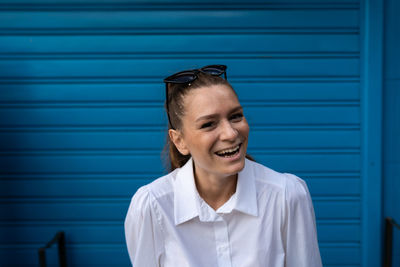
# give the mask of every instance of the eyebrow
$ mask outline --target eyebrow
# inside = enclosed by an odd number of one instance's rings
[[[214,118],[218,116],[218,114],[208,114],[210,115],[205,115],[200,117],[195,120],[195,122],[197,122],[203,120]],[[231,114],[238,111],[243,109],[242,106],[238,106],[234,108],[229,112]]]

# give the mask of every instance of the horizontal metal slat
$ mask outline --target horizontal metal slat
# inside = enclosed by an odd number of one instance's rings
[[[95,151],[122,150],[126,151],[143,150],[161,151],[167,138],[167,134],[166,130],[118,131],[69,132],[0,132],[0,151],[15,152],[50,150],[53,151],[90,150]],[[360,149],[360,131],[356,130],[303,130],[299,131],[293,130],[261,130],[251,129],[249,137],[249,149],[263,150],[274,149],[336,149]]]
[[[356,130],[341,131],[339,130],[303,130],[299,131],[293,130],[261,130],[251,129],[249,137],[249,149],[258,149],[285,148],[289,149],[308,148],[317,148],[321,149],[326,148],[360,148],[360,131]]]
[[[83,11],[79,12],[59,11],[55,12],[47,11],[2,11],[0,17],[0,31],[6,29],[13,29],[14,31],[20,29],[57,29],[61,34],[63,29],[152,29],[156,28],[163,29],[183,29],[187,28],[194,29],[221,28],[309,28],[339,28],[350,27],[354,28],[359,26],[359,11],[356,9],[333,9],[329,10],[319,9],[303,9],[251,10],[242,10],[238,9],[226,10],[196,10],[184,9],[182,10],[146,10],[115,11],[111,12],[107,11]]]
[[[149,183],[158,177],[149,174],[147,179],[137,179],[133,178],[121,179],[112,178],[108,179],[79,179],[75,178],[71,175],[70,179],[66,180],[52,179],[52,178],[33,180],[0,180],[0,200],[4,200],[8,198],[91,198],[111,198],[119,197],[130,198],[136,191],[140,187]],[[361,187],[360,179],[354,178],[315,178],[309,179],[306,177],[301,177],[306,181],[312,195],[325,196],[333,196],[337,197],[344,196],[360,196]]]
[[[130,126],[134,125],[139,126],[166,126],[166,114],[161,104],[159,107],[124,107],[120,108],[106,107],[84,107],[62,108],[64,107],[42,108],[35,107],[27,108],[2,108],[0,112],[0,128],[11,127],[29,127],[64,126],[68,127],[73,126],[90,126],[94,127],[101,126]],[[356,125],[360,123],[360,108],[356,106],[339,106],[335,107],[325,106],[315,107],[311,106],[287,107],[271,106],[263,105],[261,106],[244,106],[244,112],[250,126],[263,125],[352,125]]]
[[[312,178],[310,179],[306,176],[301,176],[307,183],[309,189],[312,195],[325,196],[339,196],[343,195],[345,196],[349,195],[353,196],[361,196],[361,178],[343,178],[345,177],[327,178],[322,177],[320,178]]]
[[[347,266],[350,265],[360,265],[361,263],[361,248],[360,246],[354,247],[340,247],[340,245],[336,246],[338,247],[328,247],[320,246],[320,250],[323,264],[328,266],[331,265]]]
[[[255,5],[256,6],[262,5],[274,7],[278,6],[291,8],[295,3],[295,6],[306,6],[310,3],[321,7],[319,8],[335,8],[338,3],[341,7],[343,5],[349,8],[359,7],[359,0],[330,0],[329,3],[321,3],[321,0],[308,0],[303,2],[296,0],[287,0],[283,3],[279,0],[269,0],[266,4],[266,0],[252,0],[251,3],[243,2],[243,0],[230,0],[229,3],[222,1],[213,3],[196,0],[181,0],[177,1],[171,0],[159,0],[143,1],[121,0],[116,3],[111,0],[104,0],[100,1],[96,0],[64,0],[55,2],[50,0],[31,1],[29,0],[15,0],[11,2],[8,0],[0,0],[0,4],[5,7],[9,6],[13,6],[13,4],[17,4],[21,7],[25,7],[26,9],[38,6],[38,7],[63,8],[74,6],[77,8],[88,5],[95,7],[100,6],[119,6],[126,7],[127,5],[133,7],[153,7],[159,5],[163,5],[160,7],[176,6],[188,4],[195,7],[202,7],[204,6],[225,4],[226,7],[232,5],[234,6],[239,5],[245,8],[250,8]]]
[[[111,202],[110,200],[94,201],[65,201],[61,202],[50,199],[49,201],[33,202],[33,201],[17,203],[12,202],[4,203],[0,203],[0,219],[3,221],[30,220],[37,221],[97,221],[101,220],[108,221],[121,221],[125,218],[129,203],[129,199]],[[359,200],[314,200],[314,208],[317,219],[359,219],[361,215],[361,205]]]
[[[78,103],[87,104],[101,102],[108,103],[119,102],[126,103],[153,102],[162,103],[165,99],[165,87],[161,79],[158,83],[151,82],[145,83],[137,81],[116,83],[72,83],[68,84],[56,83],[52,84],[40,83],[4,84],[0,84],[0,103],[39,103],[43,102],[50,103]],[[303,81],[257,82],[244,82],[232,80],[228,78],[238,95],[241,101],[273,102],[276,101],[360,101],[360,91],[358,82],[345,82],[338,80],[332,80],[327,82]],[[230,69],[228,69],[228,74],[230,77]]]
[[[67,262],[69,266],[112,266],[129,266],[130,263],[128,253],[126,247],[119,246],[115,247],[110,246],[101,248],[95,247],[88,247],[84,248],[76,247],[66,247],[67,255]],[[11,247],[9,248],[0,248],[0,262],[5,263],[9,266],[15,267],[20,266],[38,266],[38,247],[18,248]],[[46,256],[47,263],[58,263],[58,256],[56,251],[56,247],[55,247],[47,251]],[[29,263],[37,263],[35,264],[29,265]],[[66,238],[68,238],[67,234]]]
[[[320,244],[325,242],[340,243],[350,242],[359,243],[361,240],[361,235],[362,229],[360,224],[346,223],[332,223],[328,224],[324,223],[317,223],[317,227],[318,239]]]
[[[292,173],[307,172],[347,172],[359,172],[361,169],[361,154],[309,154],[297,155],[293,153],[277,155],[278,154],[270,155],[256,154],[249,150],[249,153],[254,157],[256,161],[261,163],[271,168],[280,172],[288,172]]]
[[[176,57],[155,59],[137,58],[131,58],[103,59],[68,58],[18,59],[19,60],[4,59],[0,60],[0,70],[1,68],[0,78],[14,79],[45,78],[67,78],[72,81],[81,79],[94,78],[110,79],[131,78],[156,78],[161,80],[165,77],[180,70],[185,69],[197,68],[203,66],[216,63],[229,65],[229,77],[301,77],[358,77],[360,72],[359,67],[359,58],[322,57],[316,58],[279,58],[256,56],[253,58],[245,58],[241,59],[223,55],[205,59],[196,55],[191,57],[177,59]]]
[[[101,225],[97,224],[89,225],[69,225],[71,224],[49,225],[21,226],[3,226],[0,230],[0,234],[2,237],[2,244],[17,245],[39,244],[48,242],[56,232],[61,230],[65,232],[68,239],[66,244],[71,245],[85,244],[89,245],[94,244],[102,244],[106,245],[117,244],[123,245],[125,241],[123,225],[119,223],[112,225]],[[342,224],[317,224],[319,243],[332,242],[338,242],[342,243],[351,242],[360,242],[361,225],[357,224]],[[29,241],[25,238],[29,236]]]
[[[104,154],[82,155],[78,154],[74,155],[62,154],[42,154],[37,155],[9,155],[0,157],[0,173],[5,174],[54,174],[58,173],[63,174],[115,174],[156,173],[162,173],[164,170],[161,160],[161,156],[141,154],[133,155],[110,155]],[[286,153],[284,154],[258,154],[248,151],[259,162],[279,171],[294,172],[294,173],[307,171],[314,172],[356,172],[360,171],[361,165],[361,156],[355,153],[345,154],[329,154],[331,153],[319,154],[315,153],[305,154]]]
[[[105,247],[101,248],[95,247],[67,247],[67,260],[68,264],[73,266],[90,265],[103,266],[118,265],[125,266],[129,265],[129,258],[125,247]],[[329,265],[348,266],[359,265],[361,262],[361,250],[359,246],[353,247],[326,247],[322,246],[320,248],[323,264],[329,266]],[[26,262],[33,262],[37,261],[37,251],[31,247],[26,248],[6,248],[0,249],[0,262],[8,262],[9,259],[13,259],[12,263],[16,265],[7,265],[10,266],[17,266],[22,264],[27,267]],[[57,262],[56,253],[49,253],[48,258],[48,262]]]
[[[15,0],[11,3],[16,3],[20,5],[37,6],[46,5],[50,6],[69,5],[74,5],[78,6],[87,4],[96,5],[117,5],[113,0],[104,0],[100,1],[96,0],[61,0],[54,4],[54,1],[50,0],[30,1],[32,0]],[[123,0],[119,0],[118,3],[122,5],[127,4],[131,4],[132,6],[139,5],[137,6],[145,5],[166,4],[171,5],[178,4],[183,4],[185,3],[199,5],[206,5],[211,3],[197,0],[181,0],[177,1],[171,0],[155,0],[141,1]],[[309,0],[302,2],[295,0],[286,0],[282,5],[290,5],[290,3],[301,4],[313,3],[320,4],[323,6],[327,6],[325,3],[321,4],[321,0]],[[250,4],[242,2],[244,0],[230,0],[229,3],[225,3],[227,6],[230,3],[240,4],[244,6],[251,6],[258,3],[265,4],[265,0],[252,0]],[[340,4],[355,5],[359,4],[359,0],[330,0],[329,3],[332,4]],[[267,4],[282,4],[281,0],[269,0]],[[5,5],[11,4],[9,0],[0,0],[0,4]],[[224,3],[223,1],[220,3]]]
[[[250,54],[263,53],[300,53],[359,53],[359,36],[354,34],[323,34],[319,33],[297,34],[255,34],[195,34],[175,35],[171,34],[165,35],[161,34],[123,35],[80,35],[50,36],[46,35],[26,36],[0,36],[1,49],[0,53],[6,55],[14,54],[29,55],[42,54],[63,56],[87,54],[141,54],[145,53],[152,54],[176,53],[178,57],[180,54],[235,53],[246,53]]]

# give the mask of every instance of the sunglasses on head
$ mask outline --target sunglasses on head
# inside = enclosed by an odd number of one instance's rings
[[[171,120],[169,114],[168,91],[168,83],[177,84],[183,84],[190,83],[197,79],[199,77],[197,76],[200,72],[214,76],[221,76],[223,73],[226,81],[227,79],[226,71],[227,67],[226,65],[208,65],[198,69],[187,70],[176,73],[164,79],[164,83],[166,83],[166,107],[168,119],[170,125],[173,130],[174,128],[172,125]]]
[[[200,72],[208,74],[215,76],[219,76],[223,74],[224,74],[225,78],[226,79],[227,79],[226,74],[227,65],[209,65],[198,69],[187,70],[176,73],[164,79],[164,82],[167,83],[183,84],[192,82],[197,79],[197,74]]]

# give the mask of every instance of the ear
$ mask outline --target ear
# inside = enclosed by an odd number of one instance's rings
[[[179,152],[183,155],[189,155],[189,150],[187,147],[182,135],[181,131],[172,129],[169,129],[168,133],[171,141],[172,141]]]

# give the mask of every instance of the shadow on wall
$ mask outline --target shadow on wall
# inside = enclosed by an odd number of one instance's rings
[[[33,181],[42,179],[41,175],[35,172],[42,163],[35,156],[31,142],[28,137],[30,132],[35,131],[33,122],[39,118],[33,119],[36,115],[32,110],[29,102],[35,99],[35,89],[29,86],[34,83],[28,79],[30,71],[29,64],[23,64],[23,61],[10,59],[0,61],[0,170],[0,195],[1,199],[0,208],[0,240],[2,248],[0,252],[0,262],[4,264],[23,265],[29,262],[38,262],[37,249],[51,239],[54,233],[47,233],[34,218],[39,217],[35,212],[39,209],[35,208],[39,203],[38,194]]]
[[[0,64],[0,155],[0,194],[1,198],[0,209],[0,218],[2,226],[0,232],[2,249],[0,255],[0,262],[7,264],[18,263],[17,257],[18,253],[14,246],[22,246],[27,243],[23,231],[19,231],[21,222],[25,215],[21,205],[24,201],[18,193],[18,189],[21,179],[19,173],[24,170],[24,160],[18,147],[19,147],[22,140],[19,140],[18,133],[21,129],[18,125],[19,117],[19,109],[18,96],[21,91],[16,89],[25,87],[19,79],[22,73],[28,72],[16,67],[11,60],[3,60]]]

